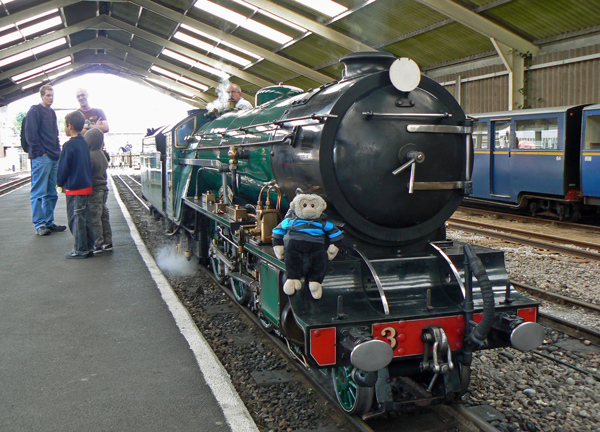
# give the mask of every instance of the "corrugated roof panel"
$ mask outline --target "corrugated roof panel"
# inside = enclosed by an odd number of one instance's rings
[[[173,33],[178,25],[178,23],[153,12],[143,9],[139,19],[138,27],[142,29],[165,38],[169,38]]]
[[[63,9],[66,22],[69,25],[74,24],[93,17],[96,16],[97,8],[95,3],[87,2],[78,2],[68,6]]]
[[[348,16],[334,23],[331,27],[356,36],[372,45],[378,45],[402,35],[405,35],[447,19],[446,17],[431,9],[413,0],[387,0],[373,3]]]
[[[77,32],[70,35],[70,39],[72,46],[85,42],[92,39],[96,38],[96,31],[92,30],[82,30],[84,31]]]
[[[138,36],[135,36],[129,45],[133,48],[155,57],[163,50],[163,47],[147,40]]]
[[[107,37],[112,40],[114,40],[120,43],[127,45],[131,42],[132,38],[133,35],[131,33],[121,30],[117,30],[113,31],[107,32]]]
[[[489,39],[467,28],[460,24],[454,22],[438,29],[389,45],[384,48],[400,57],[409,57],[416,61],[421,68],[460,58],[465,58],[477,54],[495,49]]]
[[[139,6],[128,2],[114,2],[112,6],[112,11],[111,16],[119,19],[129,24],[134,25],[137,23],[137,19],[139,14],[140,8]]]
[[[526,35],[533,40],[544,38],[600,25],[600,2],[596,0],[583,0],[579,1],[567,0],[548,0],[542,1],[520,0],[514,0],[482,12],[482,15],[500,23],[518,34]]]
[[[350,51],[318,35],[313,34],[301,40],[282,50],[282,53],[293,60],[311,67],[317,67],[338,59],[350,52]]]
[[[321,69],[319,69],[319,71],[330,76],[335,77],[332,79],[337,80],[341,79],[344,68],[344,65],[338,62],[334,64]]]
[[[304,89],[302,90],[306,90],[319,87],[321,84],[309,78],[303,76],[299,76],[297,77],[283,83],[286,85],[294,86]]]
[[[295,73],[274,63],[264,60],[263,60],[258,63],[246,69],[246,71],[250,73],[258,76],[270,81],[274,83],[284,81],[292,76],[296,75]]]
[[[264,33],[249,30],[243,27],[243,24],[233,23],[218,14],[194,7],[192,7],[188,16],[192,16],[210,25],[219,29],[273,50],[281,46],[284,42],[277,42],[265,36]],[[293,39],[301,35],[303,32],[265,14],[258,12],[254,12],[256,8],[242,5],[231,0],[214,0],[211,2],[224,7],[253,21],[268,27],[284,34]]]

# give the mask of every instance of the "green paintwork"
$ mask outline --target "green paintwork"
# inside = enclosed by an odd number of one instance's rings
[[[273,139],[274,127],[268,127],[266,132],[253,131],[251,139],[247,134],[228,134],[224,136],[216,133],[257,124],[267,123],[281,118],[289,107],[291,99],[284,96],[295,92],[284,91],[281,98],[270,101],[253,110],[241,111],[235,110],[227,112],[215,120],[209,121],[199,127],[196,133],[196,137],[199,141],[184,151],[185,155],[181,157],[206,161],[219,161],[223,163],[229,163],[228,151],[230,146],[236,144],[268,141]],[[240,159],[238,163],[239,197],[243,201],[255,203],[262,187],[273,179],[270,157],[271,147],[269,144],[245,148],[249,155],[247,159]],[[221,186],[221,174],[216,166],[204,166],[195,171],[191,179],[194,192],[197,181],[201,192],[208,190],[218,190]],[[221,146],[221,149],[202,150],[209,146]],[[273,190],[271,198],[276,201],[276,195]],[[191,190],[188,190],[186,196],[190,196]],[[230,174],[228,176],[229,183],[231,181]],[[195,177],[200,174],[199,180]]]
[[[279,297],[278,293],[279,287],[278,274],[274,268],[266,264],[262,264],[260,268],[261,296],[261,302],[263,313],[268,319],[274,323],[279,323]]]

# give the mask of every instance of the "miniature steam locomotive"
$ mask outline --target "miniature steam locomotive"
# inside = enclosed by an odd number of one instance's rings
[[[471,358],[475,350],[513,345],[521,349],[532,349],[542,343],[545,330],[536,323],[538,304],[511,289],[502,252],[446,240],[445,223],[472,188],[472,124],[453,97],[443,87],[420,73],[415,63],[383,52],[350,54],[341,59],[345,67],[342,80],[307,91],[287,86],[274,86],[258,91],[254,110],[226,110],[217,116],[205,110],[195,110],[177,124],[157,129],[143,140],[142,167],[142,189],[154,212],[179,232],[185,256],[211,266],[218,281],[230,287],[235,299],[255,312],[263,326],[284,337],[294,355],[308,366],[329,374],[340,404],[347,412],[369,418],[403,406],[393,396],[406,391],[406,376],[423,384],[431,401],[451,400],[465,392],[469,382]],[[270,238],[297,189],[323,197],[328,203],[327,217],[345,234],[339,255],[329,263],[321,300],[315,300],[305,288],[288,297],[282,290],[286,277],[285,264],[274,256]]]

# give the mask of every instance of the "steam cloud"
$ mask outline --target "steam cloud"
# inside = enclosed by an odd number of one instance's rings
[[[227,91],[230,85],[229,80],[225,80],[220,82],[219,86],[216,89],[218,96],[218,98],[207,104],[206,108],[209,112],[216,108],[220,112],[224,111],[228,106],[229,97]]]
[[[158,251],[156,258],[157,264],[162,271],[172,276],[190,276],[195,274],[197,270],[197,263],[193,261],[188,261],[184,256],[177,254],[176,250],[172,247],[164,247]]]

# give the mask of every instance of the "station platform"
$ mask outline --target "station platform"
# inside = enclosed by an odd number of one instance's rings
[[[0,431],[169,431],[242,432],[258,430],[223,369],[142,243],[129,217],[111,188],[108,202],[115,249],[84,260],[64,259],[73,246],[73,235],[68,231],[38,237],[32,223],[29,198],[30,184],[0,198]],[[55,214],[55,223],[66,226],[66,203],[64,195],[60,195]]]

